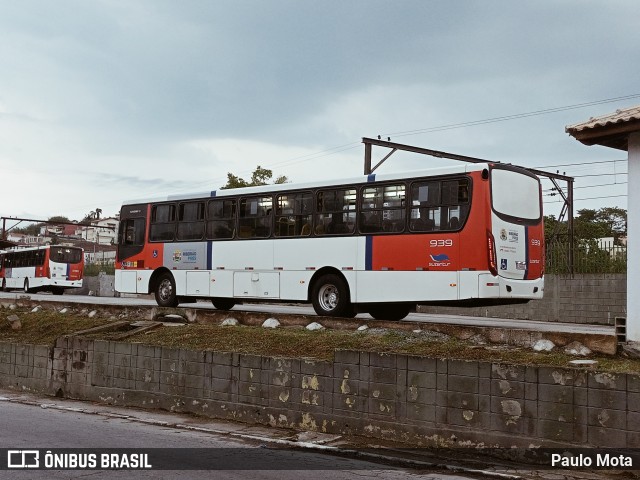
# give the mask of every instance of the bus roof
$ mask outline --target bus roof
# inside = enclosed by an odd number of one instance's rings
[[[445,167],[387,174],[375,174],[336,180],[326,180],[314,182],[300,183],[271,184],[262,186],[246,187],[188,194],[169,195],[164,197],[158,197],[124,201],[122,205],[130,205],[169,201],[173,201],[243,195],[251,195],[263,193],[275,193],[281,191],[298,190],[356,184],[363,184],[375,181],[382,181],[401,180],[413,178],[458,174],[476,171],[480,171],[489,167],[490,163],[480,163],[457,166]]]

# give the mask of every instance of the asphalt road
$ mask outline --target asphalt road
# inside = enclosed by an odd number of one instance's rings
[[[74,401],[37,397],[0,390],[0,449],[69,449],[77,453],[88,452],[80,449],[95,449],[99,455],[107,449],[167,449],[150,456],[150,462],[167,461],[176,470],[0,470],[0,479],[142,478],[165,479],[179,478],[192,479],[226,478],[231,479],[298,480],[301,475],[307,480],[332,478],[339,480],[382,479],[399,480],[419,478],[426,480],[460,480],[487,477],[388,467],[381,464],[320,453],[311,449],[284,448],[271,442],[287,432],[224,422],[217,422],[163,412],[148,412]],[[186,470],[190,462],[199,462],[198,456],[215,465],[224,465],[226,469]],[[184,452],[176,449],[197,449],[180,456]]]
[[[433,314],[411,313],[405,320],[423,323],[443,324],[520,329],[545,332],[564,332],[578,334],[592,334],[615,335],[615,327],[600,325],[588,325],[569,323],[490,318],[480,317]],[[109,305],[138,306],[156,306],[155,301],[147,298],[124,298],[71,295],[56,296],[44,294],[28,294],[34,301],[55,301],[69,303]],[[271,304],[256,304],[236,305],[233,310],[252,312],[265,312],[273,314],[315,315],[313,308],[305,305]],[[210,302],[198,301],[197,303],[181,305],[186,308],[194,308],[215,309]],[[0,299],[17,299],[24,294],[20,292],[0,292]],[[370,319],[369,314],[359,314],[356,318]]]

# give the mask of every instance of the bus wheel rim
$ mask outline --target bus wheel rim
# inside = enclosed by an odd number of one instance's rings
[[[171,297],[172,291],[172,286],[170,280],[166,279],[161,282],[159,289],[159,295],[162,300],[167,300]]]
[[[330,311],[334,310],[337,306],[339,301],[339,294],[338,290],[335,285],[330,284],[322,286],[319,292],[318,298],[320,305],[324,311]]]

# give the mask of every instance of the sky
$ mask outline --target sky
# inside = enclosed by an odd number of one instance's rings
[[[640,33],[636,0],[554,0],[488,1],[272,0],[124,0],[27,0],[0,4],[0,215],[41,219],[61,214],[77,221],[99,207],[105,216],[113,216],[125,200],[214,190],[225,184],[227,172],[247,178],[258,164],[295,182],[348,178],[362,174],[364,151],[361,138],[381,135],[397,142],[576,176],[576,208],[627,207],[627,152],[579,143],[565,133],[565,126],[640,104]],[[388,173],[455,164],[414,154],[394,154],[377,172]],[[548,181],[543,181],[545,214],[558,216],[561,206]],[[374,161],[388,152],[376,147]]]

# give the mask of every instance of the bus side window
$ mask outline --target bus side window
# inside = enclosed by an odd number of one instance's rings
[[[177,240],[201,240],[204,236],[205,226],[204,217],[205,219],[204,202],[190,202],[186,203],[181,203],[179,206],[177,232]]]
[[[272,199],[269,195],[262,197],[251,197],[241,199],[239,213],[239,230],[238,234],[239,238],[267,238],[271,235],[272,203]]]
[[[410,229],[417,232],[424,231],[454,231],[459,230],[466,220],[469,210],[469,181],[465,178],[451,180],[414,182],[411,188],[411,198]]]
[[[404,231],[405,215],[405,184],[392,185],[369,187],[363,189],[360,209],[360,232],[365,233],[380,233],[384,232],[388,233]]]
[[[315,235],[337,235],[352,234],[355,229],[357,191],[354,189],[340,189],[338,190],[325,190],[317,192],[316,202]]]
[[[207,239],[229,239],[234,237],[236,217],[236,199],[221,199],[219,200],[212,200],[208,202],[207,211]]]
[[[304,192],[292,194],[284,194],[276,196],[276,213],[275,220],[276,226],[275,235],[279,237],[302,236],[307,236],[311,234],[312,210],[312,196],[311,192]]]
[[[149,237],[149,241],[154,242],[162,241],[169,242],[174,241],[175,235],[175,205],[171,204],[163,204],[161,205],[154,205],[152,208],[151,223]]]

